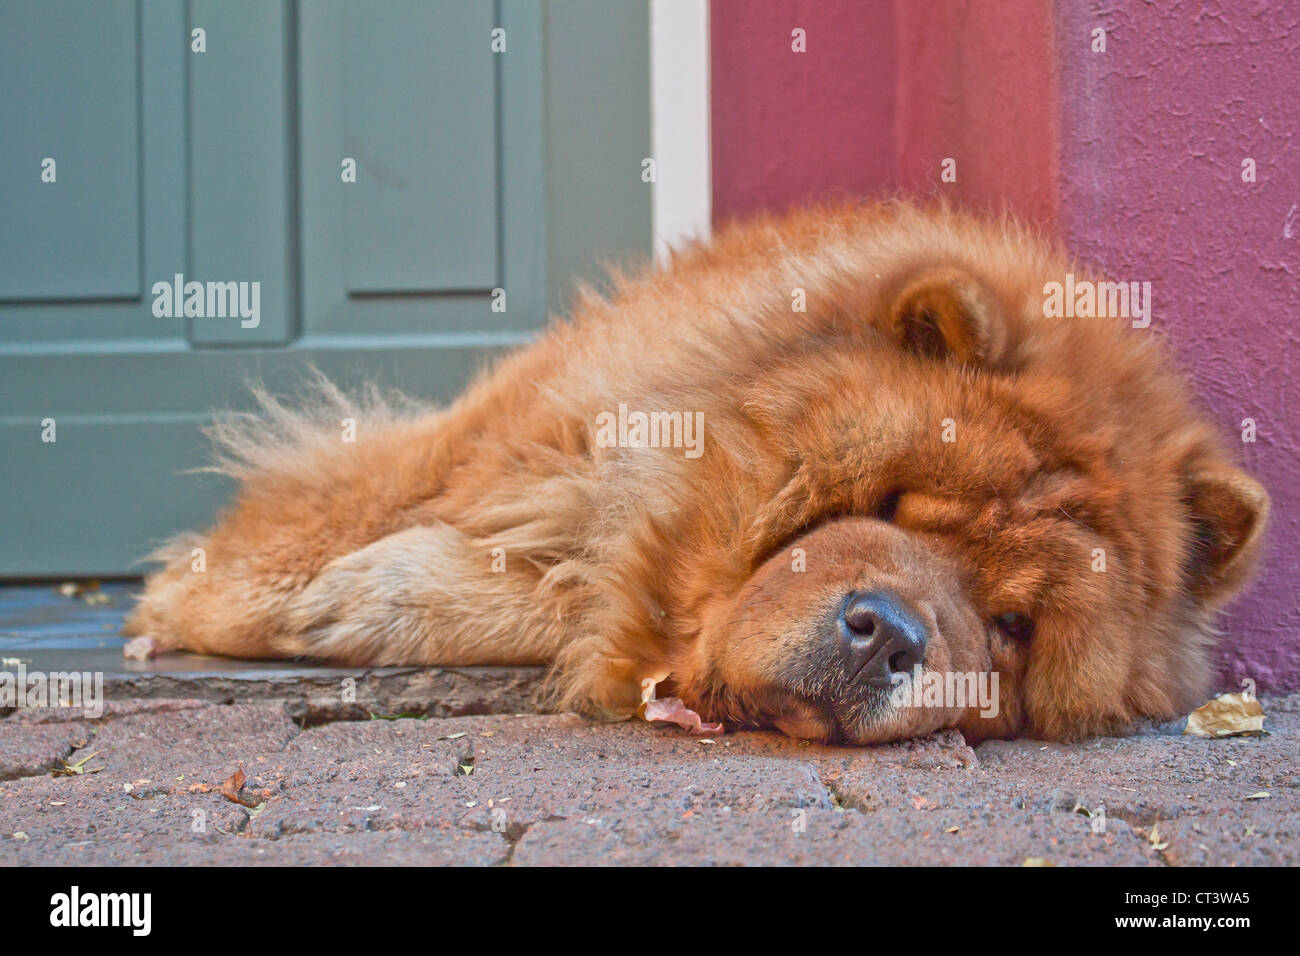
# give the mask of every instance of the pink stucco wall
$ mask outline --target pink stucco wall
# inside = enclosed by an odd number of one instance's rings
[[[1061,234],[1082,257],[1122,278],[1153,282],[1153,334],[1168,334],[1212,415],[1234,436],[1247,416],[1258,423],[1258,442],[1242,447],[1243,462],[1270,487],[1275,510],[1262,576],[1227,615],[1220,653],[1225,687],[1248,675],[1263,689],[1300,687],[1300,526],[1300,441],[1296,415],[1300,346],[1300,6],[1271,0],[1237,4],[1171,0],[1167,3],[940,0],[711,0],[714,211],[716,220],[827,194],[929,193],[940,188],[970,207],[1012,210]],[[958,161],[958,183],[938,183],[939,162],[949,155]],[[792,53],[789,39],[795,26],[807,30],[807,53]],[[1241,182],[1241,161],[1256,159],[1258,183]],[[1091,52],[1092,29],[1107,29],[1107,52]]]
[[[1300,574],[1300,437],[1297,433],[1300,356],[1300,4],[1269,1],[1232,3],[1172,0],[1158,4],[1130,2],[1059,5],[1056,45],[1062,68],[1062,224],[1071,248],[1115,274],[1153,282],[1153,327],[1169,335],[1206,404],[1227,433],[1238,434],[1244,417],[1256,420],[1259,440],[1242,446],[1243,460],[1271,491],[1274,511],[1263,576],[1226,619],[1222,651],[1227,674],[1252,677],[1263,687],[1300,686],[1300,612],[1296,604]],[[1107,53],[1090,53],[1090,32],[1098,26],[1107,29]],[[1255,158],[1258,182],[1242,183],[1242,159]]]
[[[723,219],[760,207],[782,207],[811,196],[868,193],[893,179],[897,167],[894,152],[895,102],[877,92],[895,77],[894,10],[890,4],[847,0],[789,0],[785,2],[717,0],[711,5],[712,87],[712,147],[715,218]],[[808,53],[793,54],[791,32],[797,27],[807,31]]]

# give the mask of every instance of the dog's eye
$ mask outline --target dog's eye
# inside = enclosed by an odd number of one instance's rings
[[[1008,612],[993,617],[993,624],[1008,638],[1019,643],[1026,643],[1032,638],[1035,627],[1033,620],[1028,616],[1014,612]]]
[[[893,522],[895,518],[903,492],[902,489],[894,489],[887,493],[877,506],[875,513],[876,519],[886,522]]]

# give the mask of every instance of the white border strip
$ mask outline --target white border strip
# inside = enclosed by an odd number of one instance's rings
[[[656,176],[653,194],[653,231],[656,256],[662,260],[670,248],[692,238],[706,239],[711,235],[712,211],[710,131],[709,0],[651,0],[651,138]]]

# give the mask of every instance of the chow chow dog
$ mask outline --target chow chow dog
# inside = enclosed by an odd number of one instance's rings
[[[537,342],[501,359],[446,410],[425,409],[374,392],[348,397],[323,381],[305,404],[263,397],[263,412],[217,425],[222,468],[239,481],[238,498],[209,531],[167,544],[126,629],[153,646],[251,658],[302,656],[352,665],[548,665],[554,706],[604,714],[633,712],[646,679],[703,717],[732,727],[770,726],[802,738],[867,744],[956,727],[971,740],[1019,735],[1056,739],[1122,732],[1140,718],[1169,719],[1204,699],[1216,610],[1241,587],[1258,552],[1269,503],[1263,487],[1233,465],[1213,425],[1195,409],[1157,335],[1125,318],[1045,318],[1045,287],[1082,270],[1057,248],[1011,222],[896,202],[808,209],[735,225],[640,276],[613,275],[610,295],[583,290],[568,321],[556,321]],[[897,696],[898,683],[951,674],[998,677],[992,707],[939,694],[917,706]]]

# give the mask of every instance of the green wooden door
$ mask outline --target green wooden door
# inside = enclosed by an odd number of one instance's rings
[[[490,0],[189,0],[5,0],[0,6],[0,374],[0,576],[128,574],[156,540],[207,521],[229,490],[218,477],[183,474],[206,459],[199,428],[216,409],[246,407],[249,378],[289,391],[310,361],[345,385],[371,379],[441,400],[457,392],[491,351],[532,338],[580,271],[590,276],[596,260],[648,254],[651,197],[639,174],[649,150],[648,17],[645,2]],[[184,306],[190,281],[202,284],[189,316]]]

